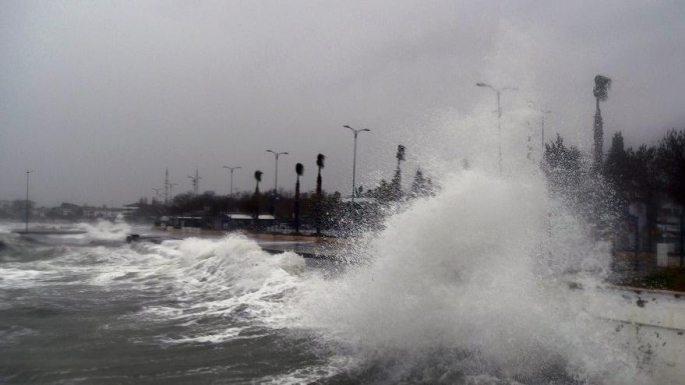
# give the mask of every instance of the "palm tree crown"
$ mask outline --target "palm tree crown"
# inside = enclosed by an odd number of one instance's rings
[[[608,91],[611,85],[611,79],[602,75],[595,75],[595,86],[593,90],[593,93],[596,99],[596,111],[594,119],[594,166],[596,171],[600,170],[602,164],[603,154],[603,120],[601,115],[600,102],[608,99]]]
[[[322,154],[318,154],[317,157],[316,164],[319,169],[324,168],[325,157],[326,156]]]
[[[608,91],[611,86],[611,79],[605,76],[601,75],[597,75],[595,78],[595,86],[593,91],[594,97],[600,101],[606,101],[608,98]]]
[[[301,163],[297,163],[295,168],[297,176],[302,176],[304,171],[304,167]]]

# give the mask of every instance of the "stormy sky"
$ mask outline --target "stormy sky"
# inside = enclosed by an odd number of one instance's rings
[[[474,86],[477,81],[520,89],[502,97],[504,111],[524,111],[529,99],[554,112],[546,117],[548,139],[559,132],[568,142],[588,151],[592,139],[593,77],[599,73],[614,79],[608,101],[603,103],[606,148],[613,133],[621,129],[628,145],[653,144],[670,128],[685,128],[685,3],[678,1],[512,1],[50,1],[4,0],[0,2],[0,200],[24,197],[26,170],[31,170],[31,197],[43,206],[68,202],[95,205],[132,203],[162,187],[167,166],[175,194],[191,190],[189,175],[200,169],[200,189],[226,194],[229,188],[227,165],[244,167],[234,173],[235,188],[254,189],[253,174],[258,168],[264,172],[263,190],[274,188],[274,158],[266,149],[291,152],[279,161],[279,187],[293,189],[295,162],[305,164],[304,190],[314,189],[316,153],[327,155],[324,189],[350,194],[353,135],[342,125],[372,129],[359,137],[357,180],[367,188],[392,175],[395,147],[400,143],[407,145],[408,159],[404,167],[409,174],[433,156],[430,145],[419,145],[426,136],[440,141],[441,131],[459,130],[468,134],[470,118],[490,116],[495,103],[492,91]]]

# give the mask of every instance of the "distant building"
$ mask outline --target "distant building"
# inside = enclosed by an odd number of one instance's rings
[[[87,219],[106,219],[115,220],[121,213],[122,215],[132,210],[130,208],[126,208],[102,207],[98,207],[82,206],[83,217]]]
[[[60,206],[51,208],[45,211],[45,215],[50,218],[69,219],[77,219],[82,217],[83,213],[81,206],[69,203],[62,203]]]
[[[215,229],[229,230],[254,227],[257,224],[262,227],[272,226],[275,222],[275,216],[266,214],[259,215],[259,216],[256,222],[251,214],[235,213],[221,213],[214,221],[212,225]]]

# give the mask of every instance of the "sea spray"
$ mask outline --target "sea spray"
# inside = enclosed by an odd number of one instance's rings
[[[79,223],[78,228],[86,231],[86,237],[91,241],[121,241],[125,240],[127,235],[131,233],[131,226],[127,223],[123,221],[110,222],[108,221],[100,220],[93,224],[87,223]]]
[[[552,231],[571,234],[556,237],[550,242],[550,210],[564,211],[549,201],[545,185],[539,176],[502,178],[478,170],[461,172],[442,181],[443,189],[436,197],[416,201],[407,209],[389,219],[383,232],[366,248],[368,264],[360,265],[338,279],[311,279],[292,303],[298,309],[300,325],[317,333],[325,343],[347,352],[356,364],[343,369],[347,376],[368,382],[458,382],[486,375],[502,380],[529,383],[642,383],[634,355],[615,340],[611,325],[588,314],[583,304],[568,288],[569,273],[582,280],[589,291],[599,283],[609,256],[585,238],[578,222],[567,220],[568,230],[558,227]]]

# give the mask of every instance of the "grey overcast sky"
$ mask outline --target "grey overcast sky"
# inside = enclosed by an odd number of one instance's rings
[[[410,173],[435,155],[422,139],[441,140],[441,131],[469,131],[469,117],[494,110],[494,93],[474,85],[479,81],[518,86],[519,92],[503,95],[504,111],[521,110],[531,99],[554,111],[546,120],[549,138],[559,131],[569,143],[589,149],[594,110],[593,77],[601,73],[614,79],[608,101],[603,104],[606,144],[615,131],[621,130],[629,145],[653,144],[670,128],[685,128],[685,2],[679,1],[373,1],[76,1],[1,0],[0,5],[0,200],[24,197],[25,170],[31,169],[32,198],[40,205],[56,205],[62,202],[94,205],[131,203],[161,187],[167,166],[177,194],[191,189],[189,176],[198,168],[203,179],[199,189],[228,193],[228,174],[223,165],[244,167],[235,173],[234,185],[242,190],[253,189],[253,171],[264,170],[263,190],[273,188],[274,158],[266,149],[291,152],[279,162],[279,187],[293,189],[295,162],[305,164],[304,190],[314,189],[316,153],[327,154],[323,187],[348,193],[351,177],[352,135],[343,125],[373,129],[359,137],[358,179],[361,184],[371,188],[382,177],[391,178],[396,144],[405,143],[409,158],[405,169]]]

